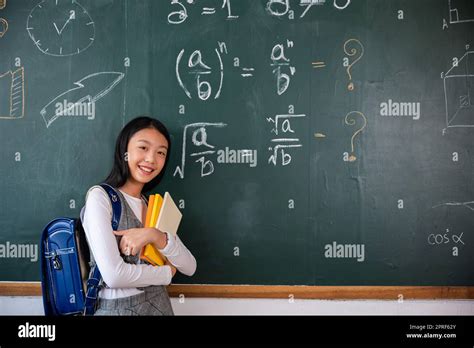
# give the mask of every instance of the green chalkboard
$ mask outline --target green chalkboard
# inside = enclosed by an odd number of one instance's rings
[[[474,240],[474,3],[470,0],[309,0],[197,0],[193,1],[111,0],[6,0],[0,14],[0,180],[0,281],[39,281],[39,261],[34,255],[43,226],[55,216],[78,216],[88,188],[102,181],[111,169],[115,138],[124,124],[137,115],[151,115],[165,122],[172,135],[171,161],[164,180],[154,192],[169,191],[184,213],[179,235],[198,260],[198,270],[192,278],[177,276],[174,283],[280,285],[474,285]]]

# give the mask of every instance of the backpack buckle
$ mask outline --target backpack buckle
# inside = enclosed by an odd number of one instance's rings
[[[55,254],[52,258],[53,266],[55,270],[61,270],[62,268],[62,266],[59,256]]]

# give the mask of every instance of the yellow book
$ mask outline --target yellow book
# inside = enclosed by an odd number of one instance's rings
[[[146,223],[145,227],[154,227],[158,218],[161,207],[163,202],[163,198],[159,194],[155,194],[157,195],[150,196],[149,205],[147,210],[147,214]],[[151,264],[155,266],[157,265],[161,266],[165,264],[165,259],[157,249],[152,244],[148,244],[141,250],[140,258],[147,261]]]
[[[152,212],[154,204],[155,195],[150,195],[147,210],[146,217],[146,221],[144,227],[149,227],[151,226],[150,223]]]
[[[146,226],[149,227],[155,227],[161,207],[163,200],[162,196],[158,194],[156,194],[154,200],[154,204],[153,206],[152,213],[150,221],[150,226]]]

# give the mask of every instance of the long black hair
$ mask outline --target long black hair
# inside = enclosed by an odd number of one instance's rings
[[[144,116],[140,116],[127,123],[120,133],[116,141],[114,156],[114,163],[110,173],[104,182],[116,188],[123,186],[126,182],[130,175],[129,167],[125,157],[127,152],[128,144],[132,136],[139,131],[143,129],[151,128],[155,129],[163,135],[168,142],[168,150],[164,165],[159,175],[149,182],[145,184],[142,190],[142,193],[148,192],[158,185],[164,175],[167,166],[171,151],[171,141],[169,133],[163,123],[156,119]]]

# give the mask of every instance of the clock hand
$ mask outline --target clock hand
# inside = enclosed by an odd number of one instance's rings
[[[67,25],[72,19],[74,17],[72,13],[70,16],[59,32],[59,34],[62,34],[63,31]]]
[[[59,36],[61,33],[58,29],[56,25],[57,24],[53,22],[53,24]]]

